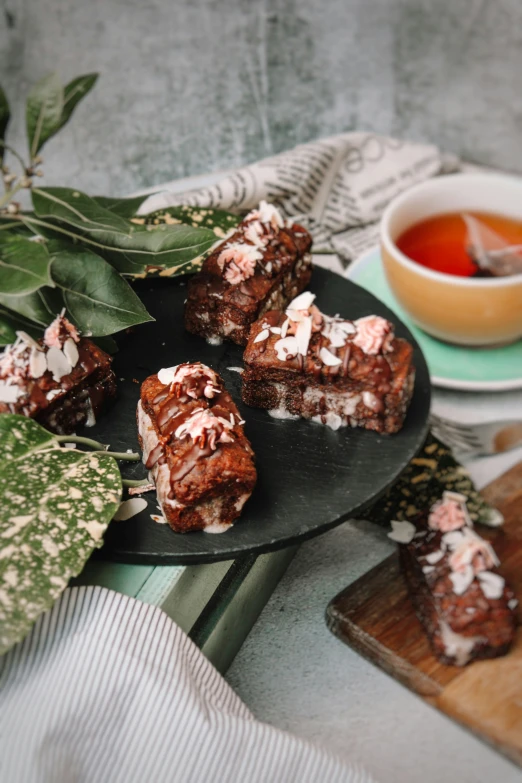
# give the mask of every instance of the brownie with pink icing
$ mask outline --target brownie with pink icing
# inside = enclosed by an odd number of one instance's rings
[[[352,321],[323,314],[314,304],[315,296],[309,292],[304,292],[291,302],[285,312],[278,310],[268,312],[253,325],[244,355],[245,370],[242,376],[242,398],[247,405],[268,409],[276,418],[299,416],[330,426],[333,430],[344,426],[361,427],[383,433],[395,433],[402,427],[413,391],[415,374],[412,347],[406,340],[395,337],[392,324],[380,316],[370,315]]]
[[[0,413],[14,413],[33,418],[51,431],[61,434],[72,434],[80,425],[93,426],[100,414],[116,397],[116,384],[111,357],[87,338],[81,337],[75,326],[61,313],[47,328],[42,339],[35,340],[23,331],[18,331],[15,343],[6,347],[0,359]]]
[[[294,297],[307,286],[311,276],[311,236],[305,228],[284,218],[274,205],[261,202],[258,208],[249,213],[230,236],[213,251],[204,262],[201,271],[190,280],[185,310],[185,326],[188,331],[216,343],[226,339],[244,346],[247,342],[251,324],[263,313],[271,309],[282,308]]]
[[[244,432],[242,419],[220,376],[207,366],[197,362],[164,369],[146,379],[142,385],[137,414],[139,439],[143,452],[143,461],[156,488],[158,501],[163,515],[173,530],[180,533],[201,530],[211,533],[220,533],[228,529],[239,516],[255,485],[257,476],[252,448]]]
[[[452,492],[444,492],[441,500],[411,522],[392,522],[392,531],[389,536],[400,544],[400,560],[410,597],[418,618],[425,630],[433,652],[443,663],[462,666],[474,660],[501,656],[508,651],[514,639],[517,622],[516,609],[518,602],[499,570],[499,561],[491,545],[475,532],[466,507],[466,496]]]

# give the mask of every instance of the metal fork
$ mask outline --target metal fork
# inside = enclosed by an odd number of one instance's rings
[[[491,455],[508,451],[522,444],[522,420],[506,420],[482,423],[463,424],[440,417],[435,414],[431,414],[430,419],[431,428],[434,435],[455,451],[466,456],[480,456]]]

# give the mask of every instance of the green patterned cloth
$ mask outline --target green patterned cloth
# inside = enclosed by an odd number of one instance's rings
[[[414,517],[421,511],[427,509],[442,497],[443,491],[447,490],[460,493],[468,497],[467,504],[471,519],[477,523],[495,527],[503,523],[503,517],[498,511],[487,504],[475,487],[467,470],[455,460],[449,448],[434,436],[429,434],[419,455],[412,459],[396,483],[364,514],[364,518],[381,525],[389,526],[391,520],[408,520]]]

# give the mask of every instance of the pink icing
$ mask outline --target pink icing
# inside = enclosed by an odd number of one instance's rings
[[[470,567],[475,575],[480,572],[488,570],[497,564],[495,555],[490,545],[468,528],[463,533],[462,540],[456,547],[448,561],[451,571],[465,573]]]
[[[202,448],[207,444],[212,451],[216,449],[218,443],[233,442],[233,436],[226,431],[233,428],[232,423],[224,418],[216,416],[206,409],[196,409],[191,416],[176,429],[174,436],[181,439],[188,436],[192,439],[195,444],[198,440]]]
[[[392,324],[382,317],[371,315],[359,319],[354,322],[357,331],[353,339],[354,344],[363,350],[365,354],[375,355],[381,352],[388,352],[391,348],[391,342],[394,336]]]
[[[440,501],[433,506],[429,515],[428,520],[429,527],[435,530],[439,530],[444,533],[459,529],[467,525],[467,516],[462,504],[452,499],[448,499]]]
[[[81,338],[75,326],[68,321],[63,315],[59,315],[46,329],[44,335],[44,344],[48,347],[56,347],[61,349],[66,341],[70,336],[77,344]]]
[[[217,260],[218,265],[223,272],[224,268],[224,278],[233,285],[240,283],[254,275],[257,261],[262,259],[262,255],[254,246],[243,244],[231,244],[220,253]]]

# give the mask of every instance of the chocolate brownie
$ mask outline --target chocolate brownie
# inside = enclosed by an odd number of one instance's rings
[[[208,367],[196,361],[161,370],[144,381],[137,413],[139,437],[143,452],[143,460],[156,486],[158,501],[165,518],[175,532],[202,530],[211,533],[220,533],[229,528],[240,514],[255,485],[257,476],[252,448],[243,431],[243,422],[234,401],[224,387],[222,379]]]
[[[308,284],[311,276],[311,236],[305,228],[284,219],[273,205],[261,202],[259,208],[249,213],[229,238],[218,246],[204,262],[201,270],[189,283],[185,314],[185,329],[216,343],[226,339],[242,345],[246,345],[251,324],[263,313],[271,309],[282,308]]]
[[[253,324],[244,356],[245,370],[243,377],[242,398],[247,405],[268,409],[275,417],[300,416],[325,424],[334,429],[349,425],[387,433],[397,432],[402,426],[413,391],[415,373],[412,359],[413,349],[407,341],[394,336],[392,324],[382,318],[372,315],[352,321],[325,315],[313,304],[315,296],[309,292],[304,292],[291,302],[286,311],[270,311]]]
[[[43,339],[36,341],[24,332],[20,331],[15,343],[6,347],[0,359],[0,413],[15,413],[34,418],[45,427],[59,434],[71,434],[81,425],[92,426],[106,405],[114,399],[116,394],[115,377],[111,367],[112,358],[88,339],[80,336],[77,330],[62,314],[46,329]]]
[[[499,561],[491,545],[474,531],[466,506],[466,496],[452,492],[443,492],[443,498],[432,506],[429,512],[420,515],[412,521],[392,522],[393,531],[388,535],[400,544],[400,560],[411,601],[428,637],[433,652],[443,663],[462,666],[473,660],[501,656],[509,650],[515,636],[517,599],[498,570]]]

